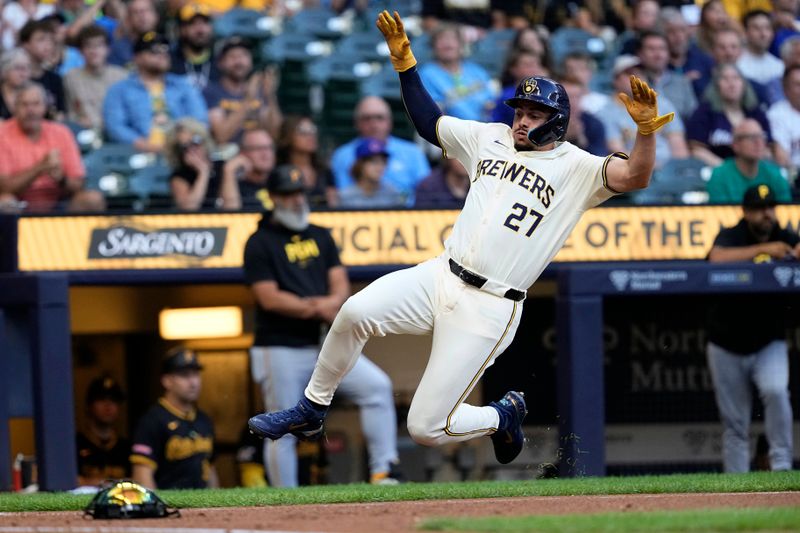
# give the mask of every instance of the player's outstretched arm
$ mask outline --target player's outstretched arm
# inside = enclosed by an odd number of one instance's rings
[[[395,11],[392,16],[385,10],[379,14],[376,24],[383,35],[389,48],[391,61],[395,70],[399,73],[401,84],[401,95],[407,112],[418,133],[429,142],[441,148],[436,133],[436,124],[442,113],[423,85],[416,68],[417,63],[411,50],[410,43],[406,34],[399,14]]]
[[[611,158],[606,170],[607,182],[610,188],[619,192],[626,192],[644,188],[649,184],[649,180],[653,170],[655,159],[655,138],[653,134],[674,118],[674,113],[659,116],[657,104],[657,93],[644,81],[632,75],[630,81],[632,92],[632,97],[620,93],[619,98],[638,127],[638,132],[630,157],[627,161],[617,158]]]

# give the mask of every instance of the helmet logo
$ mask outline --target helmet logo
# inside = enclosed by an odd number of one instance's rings
[[[525,94],[532,94],[537,88],[537,81],[534,79],[525,80],[522,89]]]
[[[758,186],[758,192],[759,196],[762,200],[766,198],[768,195],[770,191],[768,186],[763,184]]]

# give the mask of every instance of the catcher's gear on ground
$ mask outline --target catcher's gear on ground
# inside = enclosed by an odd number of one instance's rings
[[[504,103],[510,107],[515,108],[524,102],[531,102],[550,109],[554,111],[553,115],[542,125],[529,131],[528,136],[532,143],[538,146],[543,146],[563,139],[566,133],[570,115],[570,103],[566,92],[563,86],[552,80],[544,77],[534,76],[522,80],[517,87],[513,98],[506,99]]]
[[[523,392],[508,391],[499,402],[493,402],[489,404],[497,410],[500,418],[498,429],[491,437],[497,461],[502,464],[507,464],[514,460],[522,450],[524,442],[524,435],[522,429],[522,422],[527,413]]]
[[[179,516],[180,512],[176,509],[172,509],[152,491],[130,480],[123,480],[113,482],[98,492],[84,510],[84,515],[99,519],[130,518],[161,518],[169,516]]]
[[[302,440],[314,440],[321,437],[326,411],[315,408],[307,398],[303,397],[296,406],[282,411],[261,414],[250,418],[248,425],[251,432],[260,437],[276,440],[289,433]]]
[[[619,93],[618,97],[628,110],[628,112],[638,127],[638,131],[644,135],[649,135],[655,132],[674,119],[674,113],[659,116],[657,106],[657,93],[649,87],[647,83],[631,74],[630,81],[632,93],[632,98],[623,93]]]
[[[376,21],[377,26],[384,36],[390,51],[390,56],[394,69],[398,72],[403,72],[415,66],[417,62],[411,50],[409,40],[407,36],[401,18],[396,10],[391,16],[388,11],[384,10],[379,15]]]

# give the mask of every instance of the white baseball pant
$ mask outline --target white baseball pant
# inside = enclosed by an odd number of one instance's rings
[[[492,433],[498,428],[499,418],[496,410],[488,406],[478,407],[463,403],[485,371],[512,341],[521,318],[522,304],[481,290],[464,283],[449,270],[448,256],[444,254],[411,268],[395,272],[380,278],[347,300],[337,316],[326,338],[305,394],[312,401],[325,405],[329,404],[340,382],[355,364],[368,337],[395,334],[433,334],[432,349],[427,366],[413,399],[408,416],[408,431],[417,443],[429,446],[467,440]]]

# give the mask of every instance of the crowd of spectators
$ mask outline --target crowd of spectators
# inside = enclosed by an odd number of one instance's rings
[[[218,0],[6,0],[0,7],[0,209],[46,212],[104,210],[108,199],[86,176],[75,133],[90,130],[100,142],[122,144],[168,165],[171,207],[181,210],[269,207],[265,179],[277,165],[290,163],[301,169],[312,206],[330,208],[460,207],[470,184],[465,170],[426,147],[423,141],[394,136],[391,104],[379,96],[363,96],[353,110],[354,139],[336,146],[327,142],[326,122],[317,114],[293,115],[281,111],[281,65],[259,66],[257,45],[240,37],[216,38],[214,21],[234,6]],[[800,151],[800,0],[708,0],[701,5],[683,0],[655,1],[545,3],[488,0],[473,2],[402,2],[412,13],[402,13],[418,31],[412,32],[421,78],[433,98],[445,113],[465,119],[511,123],[511,112],[502,103],[521,79],[535,74],[555,78],[567,88],[573,112],[566,140],[598,155],[631,149],[635,132],[615,95],[628,90],[629,75],[643,76],[659,93],[660,113],[675,111],[675,121],[659,132],[655,181],[670,178],[658,174],[669,160],[695,158],[710,168],[709,201],[740,202],[740,198],[720,193],[765,180],[777,191],[795,193]],[[364,19],[361,31],[370,31],[372,14],[384,4],[374,0],[324,0],[320,2],[254,0],[238,5],[277,19],[289,20],[304,9],[328,8],[332,15]],[[516,33],[487,54],[487,41],[499,32]],[[480,49],[483,62],[470,54]]]

